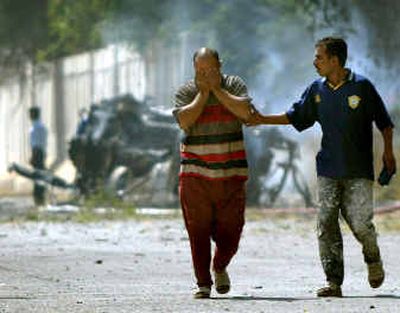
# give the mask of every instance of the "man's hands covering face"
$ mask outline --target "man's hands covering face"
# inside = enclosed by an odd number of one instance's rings
[[[220,71],[217,69],[209,69],[211,70],[204,71],[200,71],[196,72],[195,81],[196,85],[199,90],[203,92],[207,92],[219,89],[221,87],[222,77]]]
[[[207,77],[208,81],[210,85],[210,89],[212,90],[216,90],[220,88],[222,79],[220,71],[216,69],[213,69],[208,72]]]
[[[196,72],[195,81],[195,83],[198,89],[202,92],[209,92],[211,88],[210,89],[210,85],[207,79],[207,76],[202,72]]]

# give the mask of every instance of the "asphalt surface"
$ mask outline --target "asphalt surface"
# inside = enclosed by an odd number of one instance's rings
[[[247,221],[238,253],[229,267],[232,284],[231,292],[222,296],[213,291],[211,299],[197,300],[192,298],[194,282],[187,235],[181,217],[146,218],[135,221],[91,223],[91,224],[37,222],[11,222],[0,224],[0,312],[232,312],[272,312],[276,313],[299,312],[391,312],[400,312],[400,264],[400,232],[382,232],[379,239],[387,275],[386,281],[381,288],[374,290],[368,286],[366,268],[363,262],[360,246],[349,233],[344,235],[346,277],[343,287],[344,299],[320,299],[315,296],[315,290],[324,284],[324,276],[319,262],[313,215],[299,218],[267,216]]]

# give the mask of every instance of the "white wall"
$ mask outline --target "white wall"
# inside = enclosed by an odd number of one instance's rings
[[[32,76],[32,70],[28,66],[25,75],[25,79],[11,78],[4,84],[0,86],[0,178],[6,175],[8,165],[12,162],[28,165],[29,151],[28,135],[30,126],[28,110],[31,105],[38,105],[42,110],[42,119],[49,129],[48,166],[59,157],[65,158],[68,141],[74,134],[78,120],[78,111],[84,107],[89,107],[91,103],[120,94],[131,93],[140,100],[144,99],[146,92],[146,65],[145,58],[137,52],[125,45],[118,45],[95,51],[66,58],[54,63],[42,65],[35,69],[34,80]],[[59,146],[65,146],[61,155]],[[62,125],[60,130],[60,120]]]
[[[27,166],[30,153],[28,138],[30,125],[28,110],[30,106],[36,105],[42,108],[42,118],[49,130],[47,166],[53,165],[55,161],[60,162],[67,158],[68,141],[74,134],[78,120],[78,113],[81,108],[88,107],[92,103],[121,94],[131,93],[139,100],[149,99],[149,105],[155,106],[166,109],[172,108],[172,96],[175,91],[192,73],[191,57],[193,52],[192,46],[185,36],[179,39],[179,44],[169,45],[156,41],[149,45],[148,49],[143,54],[125,44],[113,45],[103,49],[73,56],[35,67],[26,66],[26,72],[20,77],[12,77],[7,82],[0,86],[0,179],[8,177],[7,168],[10,163],[15,162]]]

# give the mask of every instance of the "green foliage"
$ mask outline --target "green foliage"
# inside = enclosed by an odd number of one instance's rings
[[[45,48],[40,55],[42,60],[56,58],[85,51],[97,48],[102,45],[102,35],[99,25],[107,16],[110,6],[111,0],[95,0],[77,1],[71,0],[67,1],[59,0],[51,0],[48,7],[49,25],[48,23],[50,40],[49,45]]]
[[[219,50],[224,64],[224,68],[226,72],[237,74],[241,76],[247,81],[252,81],[259,72],[268,53],[266,46],[272,46],[276,43],[278,49],[278,39],[286,32],[285,28],[288,23],[295,20],[305,24],[305,20],[296,1],[283,1],[279,0],[271,1],[255,1],[251,2],[244,0],[220,1],[200,0],[198,1],[175,1],[176,10],[183,13],[175,17],[175,25],[181,27],[170,33],[175,34],[186,30],[193,37],[197,37],[197,42],[202,42]]]
[[[105,192],[101,192],[94,194],[87,198],[80,205],[76,204],[80,211],[74,212],[48,212],[43,208],[32,208],[22,215],[16,218],[11,216],[11,220],[22,221],[43,221],[62,222],[69,221],[83,223],[96,222],[106,220],[117,220],[138,219],[145,218],[137,215],[135,206],[131,203],[127,203],[116,197],[113,194]],[[5,222],[9,219],[0,219],[0,222]]]
[[[90,209],[92,209],[100,207],[108,207],[115,208],[128,209],[132,207],[132,205],[123,201],[123,200],[115,196],[115,194],[111,192],[108,192],[104,189],[94,194],[92,194],[86,198],[85,199],[82,205],[84,207]]]
[[[0,66],[4,67],[6,65],[21,66],[27,60],[36,61],[36,54],[38,50],[45,49],[49,42],[48,31],[47,0],[37,0],[33,1],[19,0],[1,0],[0,5]]]
[[[368,38],[362,38],[368,42],[368,51],[372,60],[379,66],[385,66],[387,70],[393,70],[393,78],[397,78],[397,74],[400,67],[398,60],[398,52],[400,48],[400,37],[393,34],[400,33],[400,24],[398,21],[398,16],[400,12],[400,2],[396,0],[385,0],[381,1],[367,0],[354,0],[350,2],[346,0],[301,0],[296,2],[303,4],[304,14],[308,17],[309,21],[308,26],[312,33],[317,33],[322,30],[328,30],[334,34],[346,35],[351,32],[356,33],[355,29],[361,21],[368,29]]]
[[[101,47],[107,44],[124,40],[136,42],[140,46],[145,46],[151,39],[156,37],[160,31],[160,26],[164,18],[163,12],[168,1],[149,0],[145,2],[137,0],[87,0],[83,1],[69,0],[1,0],[0,5],[0,65],[8,65],[23,64],[27,61],[34,63],[66,56]]]
[[[370,28],[370,48],[377,61],[381,60],[389,66],[398,68],[397,53],[400,47],[400,38],[391,34],[400,32],[397,14],[400,10],[400,1],[387,0],[383,2],[354,0],[350,4],[344,0],[232,0],[228,1],[204,0],[87,0],[83,1],[71,0],[1,0],[0,5],[0,60],[3,65],[24,64],[27,60],[33,63],[57,58],[97,48],[113,42],[126,41],[132,42],[140,49],[144,49],[153,39],[162,38],[167,42],[174,43],[184,31],[198,38],[206,44],[221,49],[226,66],[230,72],[239,74],[248,80],[258,73],[265,59],[265,42],[281,44],[280,40],[289,30],[287,25],[295,24],[302,28],[310,30],[310,36],[324,29],[328,29],[335,33],[343,34],[352,30],[353,11],[357,10]]]
[[[146,46],[148,42],[157,37],[161,33],[162,24],[167,22],[165,11],[166,13],[171,2],[171,0],[162,1],[154,0],[141,1],[143,0],[114,0],[109,8],[107,19],[103,20],[102,28],[104,37],[106,43],[123,41],[122,40],[134,42],[140,49]]]

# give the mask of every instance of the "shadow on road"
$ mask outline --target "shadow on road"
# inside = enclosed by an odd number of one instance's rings
[[[307,297],[301,297],[297,298],[289,297],[272,297],[252,296],[235,296],[231,297],[214,297],[210,299],[215,300],[222,300],[245,301],[273,301],[282,302],[305,301],[312,300],[333,299],[341,299],[339,298],[329,298]],[[374,299],[381,298],[391,299],[395,299],[400,300],[400,296],[387,294],[381,294],[383,295],[365,296],[343,296],[342,299],[368,299],[366,298]]]
[[[396,295],[384,294],[380,295],[368,296],[345,296],[342,298],[354,298],[352,299],[361,298],[359,299],[366,298],[374,299],[378,298],[395,299],[400,300],[400,296]]]
[[[215,300],[223,300],[244,301],[279,301],[283,302],[302,301],[312,300],[316,300],[318,299],[314,297],[312,298],[305,298],[307,297],[301,298],[281,297],[270,297],[250,296],[235,296],[231,297],[215,297],[210,299]]]
[[[31,297],[21,296],[0,296],[0,300],[32,300],[36,298]]]

